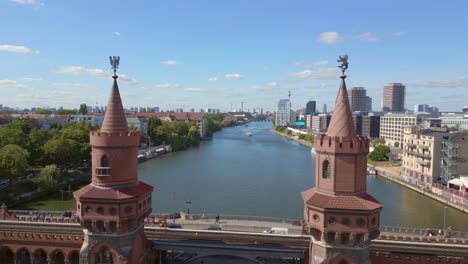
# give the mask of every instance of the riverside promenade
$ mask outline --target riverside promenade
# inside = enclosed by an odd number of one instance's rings
[[[295,135],[289,135],[282,133],[278,132],[273,129],[270,130],[277,135],[287,138],[287,139],[295,141],[301,144],[311,148],[313,147],[313,143],[311,142],[300,139]]]
[[[401,174],[402,170],[402,166],[378,166],[374,167],[376,171],[378,176],[399,184],[405,187],[431,198],[461,211],[468,214],[468,207],[457,203],[455,203],[444,197],[439,195],[435,194],[430,190],[419,187],[421,186],[414,185],[404,180]]]

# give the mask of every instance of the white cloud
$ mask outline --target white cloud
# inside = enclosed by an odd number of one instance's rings
[[[61,66],[56,72],[61,74],[74,75],[88,75],[100,77],[104,77],[104,78],[109,76],[109,74],[105,71],[101,69],[92,69],[86,68],[79,66]]]
[[[6,79],[0,79],[0,85],[16,84],[17,82],[18,81]]]
[[[398,32],[394,32],[393,31],[392,36],[397,37],[399,37],[404,36],[408,34],[409,33],[404,31],[400,31]]]
[[[212,78],[208,78],[208,82],[212,83],[216,83],[218,80],[218,78],[216,77],[210,77]]]
[[[409,87],[413,86],[415,87],[436,88],[468,88],[468,77],[462,77],[458,78],[446,80],[431,81],[412,83],[406,85]]]
[[[169,66],[173,66],[177,65],[177,61],[173,60],[168,60],[166,61],[161,61],[161,64],[164,65]]]
[[[0,51],[12,52],[23,53],[29,53],[33,51],[31,49],[24,46],[12,45],[0,45]]]
[[[273,81],[262,85],[253,86],[252,88],[255,90],[263,92],[269,94],[274,94],[278,92],[279,92],[279,85],[277,82]]]
[[[113,35],[116,37],[120,37],[121,33],[116,31],[112,33],[114,34]]]
[[[183,90],[187,92],[206,92],[209,90],[202,88],[184,88]]]
[[[125,74],[120,74],[119,76],[119,80],[127,84],[132,85],[138,84],[139,82],[138,80]]]
[[[370,42],[378,42],[379,40],[379,38],[372,33],[370,32],[366,32],[368,33],[364,33],[354,36],[353,39],[355,39],[362,40]]]
[[[319,42],[323,44],[330,45],[335,44],[343,40],[343,38],[336,32],[324,32],[319,34],[318,41]]]
[[[295,65],[300,67],[311,68],[327,65],[328,63],[328,61],[326,60],[319,60],[321,61],[316,61],[308,63],[300,61],[295,63]]]
[[[182,85],[175,83],[176,84],[166,83],[161,83],[163,84],[158,84],[154,85],[154,88],[158,88],[159,89],[164,88],[162,89],[167,88],[182,88]]]
[[[62,66],[57,70],[55,71],[56,73],[70,75],[87,75],[97,77],[105,78],[109,78],[113,74],[110,72],[106,71],[102,69],[92,69],[79,66]],[[125,74],[118,74],[119,76],[119,80],[124,83],[131,85],[135,85],[140,83],[138,80]]]
[[[231,73],[229,74],[225,74],[225,79],[236,80],[240,79],[243,77],[240,74],[236,73]]]
[[[23,5],[31,5],[36,4],[36,1],[34,0],[9,0],[12,2]]]
[[[306,70],[299,72],[295,73],[291,73],[290,76],[301,79],[335,79],[339,77],[340,76],[340,72],[338,68],[320,68],[322,69],[314,70]]]
[[[42,78],[28,77],[23,77],[16,79],[20,81],[32,82],[36,81],[40,81],[44,80]]]

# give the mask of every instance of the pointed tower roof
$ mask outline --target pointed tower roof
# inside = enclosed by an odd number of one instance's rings
[[[101,128],[101,132],[112,133],[124,133],[128,131],[128,126],[125,115],[120,95],[117,82],[118,75],[113,75],[114,80],[109,100],[107,106],[104,119],[103,124]]]
[[[349,99],[346,87],[345,81],[346,75],[343,74],[340,78],[342,79],[340,88],[337,96],[333,113],[327,132],[327,136],[338,137],[356,137],[356,132],[349,103]]]

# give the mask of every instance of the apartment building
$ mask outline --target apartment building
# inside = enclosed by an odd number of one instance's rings
[[[293,121],[293,115],[291,109],[291,104],[289,99],[282,99],[278,101],[278,106],[276,114],[276,126],[282,126],[284,127],[291,123],[295,122],[295,117]]]
[[[468,165],[467,161],[468,155],[468,135],[466,132],[454,133],[449,133],[448,128],[422,128],[414,126],[404,128],[404,134],[403,171],[403,177],[410,182],[425,187],[430,187],[433,181],[443,178],[446,182],[453,178],[457,178],[461,175],[468,173]]]
[[[331,115],[327,114],[318,114],[320,115],[312,116],[311,118],[312,120],[311,129],[319,132],[324,131],[327,129],[331,119]]]
[[[404,137],[404,128],[410,126],[414,126],[422,122],[424,118],[428,116],[427,114],[395,114],[389,113],[381,117],[380,122],[380,137],[385,138],[387,146],[397,146],[403,149]]]

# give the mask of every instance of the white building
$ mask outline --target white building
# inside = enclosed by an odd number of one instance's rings
[[[296,120],[293,120],[294,115],[292,114],[290,101],[287,99],[280,99],[279,104],[278,102],[278,107],[276,115],[276,126],[281,126],[285,127],[290,123],[292,123]]]
[[[388,113],[381,117],[380,122],[380,137],[383,137],[386,141],[386,145],[391,146],[396,146],[396,142],[399,148],[403,148],[404,138],[404,128],[410,126],[414,126],[422,122],[428,115],[426,114],[396,114]]]
[[[442,125],[442,126],[453,127],[458,127],[459,129],[463,129],[468,130],[468,114],[446,114],[441,117],[440,117]]]

